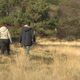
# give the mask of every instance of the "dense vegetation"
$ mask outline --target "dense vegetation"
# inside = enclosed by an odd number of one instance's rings
[[[73,39],[80,38],[80,0],[62,0],[60,4],[59,15],[60,16],[59,20],[59,24],[58,29],[59,27],[58,32],[59,36],[62,37],[66,37],[66,39]]]
[[[4,24],[4,23],[9,25],[7,26],[14,26],[15,31],[14,29],[13,31],[14,33],[18,33],[20,31],[16,29],[18,28],[16,27],[20,27],[24,25],[25,24],[31,23],[29,24],[36,30],[38,34],[46,36],[56,36],[60,38],[72,39],[79,38],[80,36],[80,26],[79,28],[80,24],[80,4],[79,6],[80,1],[78,0],[0,0],[0,25]]]

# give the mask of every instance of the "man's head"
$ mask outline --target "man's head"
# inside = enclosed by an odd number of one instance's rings
[[[25,27],[30,27],[27,25],[27,24],[23,26]]]
[[[8,30],[6,26],[1,26],[0,29],[1,32],[3,32],[7,30]]]

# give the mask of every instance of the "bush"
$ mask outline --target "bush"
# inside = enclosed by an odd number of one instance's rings
[[[39,33],[48,35],[48,32],[47,32],[49,28],[49,32],[50,30],[52,34],[52,32],[55,28],[57,24],[56,18],[53,16],[54,17],[50,16],[50,15],[49,13],[51,9],[50,10],[51,5],[55,4],[56,3],[57,3],[58,0],[57,1],[53,0],[55,1],[50,1],[49,3],[49,0],[27,0],[29,1],[25,0],[5,0],[7,1],[3,0],[0,0],[0,24],[4,24],[4,23],[9,25],[12,26],[17,26],[15,27],[19,26],[23,26],[22,25],[30,23],[31,26],[36,29],[37,32]],[[15,32],[16,33],[14,30],[13,33]],[[56,2],[54,3],[52,2]],[[46,28],[46,31],[45,30]]]
[[[72,37],[77,38],[79,35],[80,37],[79,32],[80,34],[80,21],[79,23],[80,19],[79,17],[80,15],[80,9],[79,11],[80,4],[79,6],[80,0],[75,1],[77,0],[68,0],[70,1],[66,0],[65,1],[61,0],[64,2],[61,2],[60,6],[59,17],[59,21],[58,32],[58,36],[61,38],[74,38]],[[76,15],[76,13],[77,13],[77,14]]]
[[[9,28],[11,35],[11,36],[14,42],[15,41],[19,41],[19,39],[21,28],[19,27],[11,27]]]

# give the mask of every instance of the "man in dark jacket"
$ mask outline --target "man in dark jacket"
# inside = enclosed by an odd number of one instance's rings
[[[31,47],[34,41],[33,34],[34,34],[33,30],[30,26],[26,25],[25,24],[21,31],[20,38],[20,42],[24,48],[25,49],[25,53],[28,54],[29,54],[30,47]]]

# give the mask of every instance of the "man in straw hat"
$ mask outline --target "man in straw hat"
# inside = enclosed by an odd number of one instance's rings
[[[24,48],[26,54],[29,54],[30,48],[32,45],[34,41],[33,35],[34,33],[33,29],[29,26],[28,25],[24,25],[22,28],[20,36],[20,42]]]

